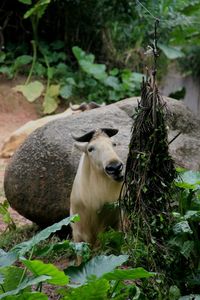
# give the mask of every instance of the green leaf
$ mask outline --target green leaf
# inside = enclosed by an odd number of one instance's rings
[[[182,221],[174,225],[173,230],[175,235],[182,234],[192,234],[193,232],[190,227],[188,222],[186,221]]]
[[[17,288],[10,291],[7,291],[7,292],[0,295],[0,299],[2,299],[8,296],[16,295],[28,287],[31,287],[32,285],[36,285],[42,282],[44,282],[50,279],[50,276],[42,275],[44,276],[42,276],[35,278],[27,280],[27,278],[20,284],[19,284]]]
[[[144,278],[148,278],[155,275],[155,273],[153,273],[149,272],[142,268],[136,268],[132,269],[117,269],[112,271],[112,272],[107,273],[102,277],[110,281],[111,280],[115,280],[119,281],[126,280],[132,280]]]
[[[37,16],[38,19],[40,19],[43,15],[44,14],[46,9],[48,5],[51,1],[52,0],[39,0],[34,6],[25,13],[24,17],[25,19],[28,18],[33,15]]]
[[[17,85],[14,89],[15,91],[20,92],[24,95],[24,96],[29,102],[33,102],[42,95],[43,89],[44,91],[44,86],[41,82],[37,81],[35,81],[25,85]]]
[[[64,219],[59,222],[52,225],[41,231],[28,241],[23,242],[15,246],[10,250],[19,254],[18,255],[22,256],[27,252],[29,251],[35,246],[42,241],[46,239],[53,233],[61,229],[64,225],[66,226],[70,224],[70,222],[75,222],[80,220],[79,216],[78,215],[74,215]]]
[[[1,51],[0,54],[0,63],[3,63],[4,62],[6,58],[6,54],[5,53]]]
[[[58,102],[58,98],[57,98],[60,92],[60,85],[50,85],[46,94],[44,98],[43,106],[45,115],[46,114],[49,114],[53,112],[57,109],[59,101]]]
[[[0,74],[6,74],[4,75],[8,76],[9,79],[13,78],[14,75],[13,68],[12,66],[1,66],[0,69]]]
[[[16,261],[18,257],[17,253],[13,252],[15,251],[6,252],[1,249],[0,250],[1,250],[0,253],[0,267],[6,267],[11,265]]]
[[[183,244],[182,248],[180,250],[181,254],[187,259],[189,258],[191,253],[194,249],[194,241],[188,241],[190,240],[186,241],[183,243]]]
[[[72,49],[72,51],[74,55],[80,64],[81,59],[82,60],[84,60],[89,62],[92,63],[94,62],[95,56],[92,54],[85,54],[87,53],[80,48],[76,46],[75,45]]]
[[[56,110],[58,106],[58,100],[56,98],[52,97],[47,94],[47,96],[46,94],[44,99],[43,106],[43,110],[44,114],[50,114]]]
[[[109,76],[105,79],[104,84],[106,85],[113,88],[113,89],[118,90],[119,90],[120,84],[119,79],[117,77],[111,76]]]
[[[189,211],[188,210],[184,216],[184,219],[187,220],[192,221],[196,221],[196,222],[200,221],[200,211],[196,211],[190,210]]]
[[[42,293],[38,292],[23,292],[23,294],[8,296],[7,295],[5,300],[48,300],[48,296]]]
[[[178,300],[181,295],[179,288],[175,285],[171,286],[170,285],[169,294],[169,299],[172,300]]]
[[[145,78],[145,75],[141,73],[136,72],[132,72],[132,76],[131,77],[133,81],[138,83],[142,83],[143,78]]]
[[[4,277],[0,272],[0,285],[2,285],[4,281]]]
[[[20,2],[24,4],[31,5],[32,4],[32,0],[17,0]]]
[[[47,280],[48,283],[62,286],[67,284],[69,281],[68,277],[66,276],[64,272],[58,269],[55,265],[51,264],[47,264],[39,260],[29,260],[21,259],[22,263],[36,276],[47,275],[51,277],[51,279]]]
[[[92,276],[96,276],[98,279],[107,273],[112,271],[117,267],[121,265],[126,261],[128,260],[128,256],[126,255],[114,256],[115,255],[105,256],[101,255],[103,256],[98,256],[93,258],[88,262],[85,264],[78,267],[68,267],[70,268],[64,270],[66,275],[67,274],[70,278],[72,284],[76,286],[85,284],[88,280],[88,278]]]
[[[6,292],[13,290],[17,288],[23,273],[23,269],[15,266],[9,266],[11,267],[0,268],[0,275],[4,277],[4,281],[2,287],[3,285],[3,291],[0,286],[0,294],[2,294],[4,289],[5,293]]]
[[[91,61],[84,60],[80,60],[79,63],[84,72],[91,75],[95,78],[99,80],[105,80],[107,76],[106,71],[105,73],[106,67],[104,64],[96,64],[89,62]]]
[[[33,58],[32,56],[27,55],[23,55],[18,57],[17,57],[14,63],[14,70],[19,69],[21,66],[26,65],[32,62]]]
[[[81,300],[85,299],[90,300],[103,300],[108,299],[107,296],[107,294],[110,288],[110,286],[107,280],[103,279],[98,279],[100,280],[93,280],[86,285],[80,287],[76,289],[71,290],[71,292],[70,294],[65,296],[64,299],[67,300]]]
[[[60,89],[60,94],[62,98],[67,99],[72,96],[72,85],[68,84],[67,84]]]
[[[175,59],[180,58],[185,56],[185,54],[179,49],[175,47],[170,46],[162,44],[159,43],[158,46],[163,52],[167,57],[167,58],[171,59]]]

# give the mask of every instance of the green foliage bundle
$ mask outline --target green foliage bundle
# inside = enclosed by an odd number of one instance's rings
[[[124,187],[125,192],[121,200],[123,206],[125,210],[125,215],[130,223],[130,229],[137,247],[137,243],[144,243],[149,250],[146,263],[149,263],[149,267],[153,269],[162,269],[164,250],[165,252],[165,242],[167,230],[169,226],[169,195],[173,181],[176,175],[173,161],[169,154],[168,149],[167,131],[165,123],[164,110],[164,105],[154,82],[147,78],[143,83],[142,89],[141,100],[138,105],[137,113],[135,114],[126,167]],[[137,256],[133,252],[133,256],[136,264],[138,263]]]

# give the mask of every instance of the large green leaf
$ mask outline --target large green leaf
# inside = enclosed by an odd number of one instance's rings
[[[27,55],[24,55],[17,57],[14,63],[14,70],[18,69],[19,68],[24,65],[26,65],[32,62],[33,58],[32,56]]]
[[[183,243],[183,245],[180,250],[181,254],[187,259],[189,258],[191,253],[194,249],[194,241],[188,241],[190,240],[186,241]]]
[[[72,85],[68,84],[67,84],[60,89],[60,94],[62,98],[67,99],[72,96]]]
[[[47,280],[48,283],[61,286],[66,285],[69,281],[68,277],[66,276],[64,272],[58,269],[55,265],[51,264],[47,264],[39,260],[29,260],[21,259],[22,263],[36,276],[47,275],[51,277],[51,279]]]
[[[1,250],[0,253],[0,267],[4,267],[12,265],[17,259],[18,258],[18,254],[14,252],[10,251],[11,252],[5,252],[4,250],[0,249]]]
[[[42,282],[44,282],[50,279],[52,277],[44,275],[39,277],[31,279],[28,280],[27,278],[20,284],[19,284],[17,288],[12,290],[8,291],[7,292],[0,295],[0,299],[6,298],[8,296],[16,295],[27,288],[28,287],[32,287],[30,286],[36,285]]]
[[[59,101],[58,100],[58,96],[60,92],[60,85],[58,85],[52,84],[48,89],[45,95],[43,104],[44,112],[45,114],[49,114],[53,112],[57,109]]]
[[[113,89],[118,90],[119,90],[120,86],[120,83],[118,78],[114,76],[109,76],[105,79],[104,84],[106,85],[113,88]]]
[[[30,251],[33,247],[42,241],[46,239],[53,233],[61,229],[63,227],[61,226],[66,226],[70,224],[70,222],[75,222],[80,220],[79,216],[78,215],[74,215],[64,219],[59,222],[52,225],[41,231],[37,234],[34,236],[28,241],[23,242],[15,246],[10,250],[16,252],[20,255],[23,256],[26,252]]]
[[[0,272],[0,285],[2,285],[4,281],[4,277]]]
[[[191,234],[193,233],[188,222],[186,221],[182,221],[177,223],[173,226],[173,230],[175,235],[184,234]]]
[[[153,273],[149,272],[142,268],[135,268],[133,269],[116,269],[111,272],[105,274],[103,277],[104,278],[110,281],[111,280],[118,280],[116,281],[125,280],[132,280],[144,278],[148,278],[155,275],[155,273]]]
[[[78,61],[79,63],[81,60],[85,60],[91,63],[93,63],[95,58],[96,57],[92,54],[85,54],[87,53],[80,48],[76,46],[75,45],[72,49],[72,51],[74,55]]]
[[[108,299],[107,296],[108,291],[110,287],[110,286],[107,280],[103,279],[98,279],[100,280],[94,280],[90,282],[86,285],[80,287],[76,289],[71,290],[71,293],[63,298],[66,300],[103,300]]]
[[[185,54],[179,49],[178,48],[167,45],[161,44],[159,42],[158,46],[169,59],[175,59],[180,58],[185,56]]]
[[[48,296],[42,293],[38,292],[23,292],[21,295],[21,293],[18,295],[6,296],[5,300],[48,300]]]
[[[80,219],[78,215],[74,215],[64,219],[61,221],[52,225],[41,231],[28,241],[23,242],[15,246],[8,252],[7,253],[2,250],[1,249],[0,256],[0,267],[4,267],[12,265],[18,258],[19,256],[23,256],[26,252],[30,251],[31,249],[42,241],[46,239],[53,233],[59,230],[65,225],[67,226],[71,222],[75,222],[79,220]]]
[[[56,110],[58,106],[58,103],[57,98],[53,97],[52,97],[47,94],[47,96],[46,94],[44,99],[43,106],[43,110],[44,114],[50,114]]]
[[[81,67],[86,73],[91,75],[95,78],[99,80],[105,80],[107,76],[106,71],[105,73],[106,67],[104,64],[96,64],[89,62],[91,61],[84,60],[80,60],[79,63]]]
[[[9,292],[7,291],[13,290],[17,288],[23,273],[23,269],[15,266],[9,266],[11,267],[0,268],[0,275],[4,277],[4,281],[1,287],[0,288],[0,294],[2,294],[5,292]]]
[[[200,222],[200,211],[190,210],[189,211],[188,210],[184,216],[185,221],[186,220]]]
[[[85,264],[78,267],[68,267],[70,268],[64,270],[66,274],[70,277],[71,283],[74,286],[79,286],[85,284],[91,276],[95,276],[99,278],[108,273],[112,271],[117,267],[121,265],[126,261],[128,260],[128,256],[126,255],[114,256],[116,255],[105,256],[101,255],[103,256],[98,256],[93,258],[88,262]]]
[[[17,0],[20,2],[24,4],[31,5],[32,4],[32,0]]]
[[[20,92],[24,95],[24,96],[29,102],[33,102],[41,96],[44,89],[44,85],[40,82],[39,81],[35,81],[25,85],[17,85],[14,89],[15,91]]]
[[[37,16],[38,19],[40,19],[43,15],[48,5],[51,1],[52,0],[39,0],[36,4],[25,13],[24,17],[25,19],[28,18],[33,15]]]

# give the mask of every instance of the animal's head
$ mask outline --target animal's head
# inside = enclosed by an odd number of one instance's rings
[[[94,130],[87,133],[79,137],[72,135],[76,141],[75,146],[86,154],[89,159],[92,166],[98,170],[103,172],[112,179],[116,181],[123,181],[123,164],[122,162],[116,153],[114,149],[116,145],[110,138],[118,133],[118,129],[105,128],[101,128],[103,129]]]

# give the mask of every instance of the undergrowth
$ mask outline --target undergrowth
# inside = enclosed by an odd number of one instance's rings
[[[142,299],[153,300],[158,299],[165,300],[198,299],[200,292],[199,276],[200,240],[199,230],[200,214],[200,172],[179,170],[171,198],[171,223],[169,227],[162,228],[168,233],[165,237],[165,251],[158,253],[157,245],[153,243],[147,244],[129,232],[124,236],[124,232],[111,230],[99,235],[99,247],[91,251],[87,244],[81,243],[75,244],[68,240],[61,240],[52,233],[60,229],[63,224],[67,224],[71,219],[54,225],[49,229],[38,232],[36,228],[26,226],[24,229],[10,230],[1,235],[0,242],[0,272],[3,288],[6,286],[5,291],[1,291],[0,296],[9,291],[14,299],[24,299],[19,297],[37,296],[36,291],[43,281],[55,285],[57,292],[61,293],[61,299],[83,299],[80,295],[86,295],[87,299],[92,299],[97,288],[99,289],[99,299],[105,300],[110,299]],[[61,260],[65,275],[62,274],[64,289],[59,291],[60,281],[54,281],[58,274],[49,263],[58,265]],[[26,288],[17,281],[15,287],[11,286],[7,287],[7,281],[10,276],[17,276],[22,279],[22,283],[28,282],[33,283],[34,289]],[[158,270],[153,274],[143,270],[153,271],[148,262],[152,256],[159,256],[161,263]],[[75,267],[76,255],[83,256],[83,264],[79,267]],[[155,222],[151,224],[152,231],[156,231],[159,223]],[[27,274],[22,277],[23,270],[28,270],[32,272],[31,278],[29,272],[24,271]],[[53,277],[53,281],[46,277],[40,277],[44,275]],[[43,273],[38,273],[37,268],[41,268]],[[73,290],[78,283],[78,290]],[[63,276],[69,276],[68,280]],[[45,296],[45,291],[41,295]]]

